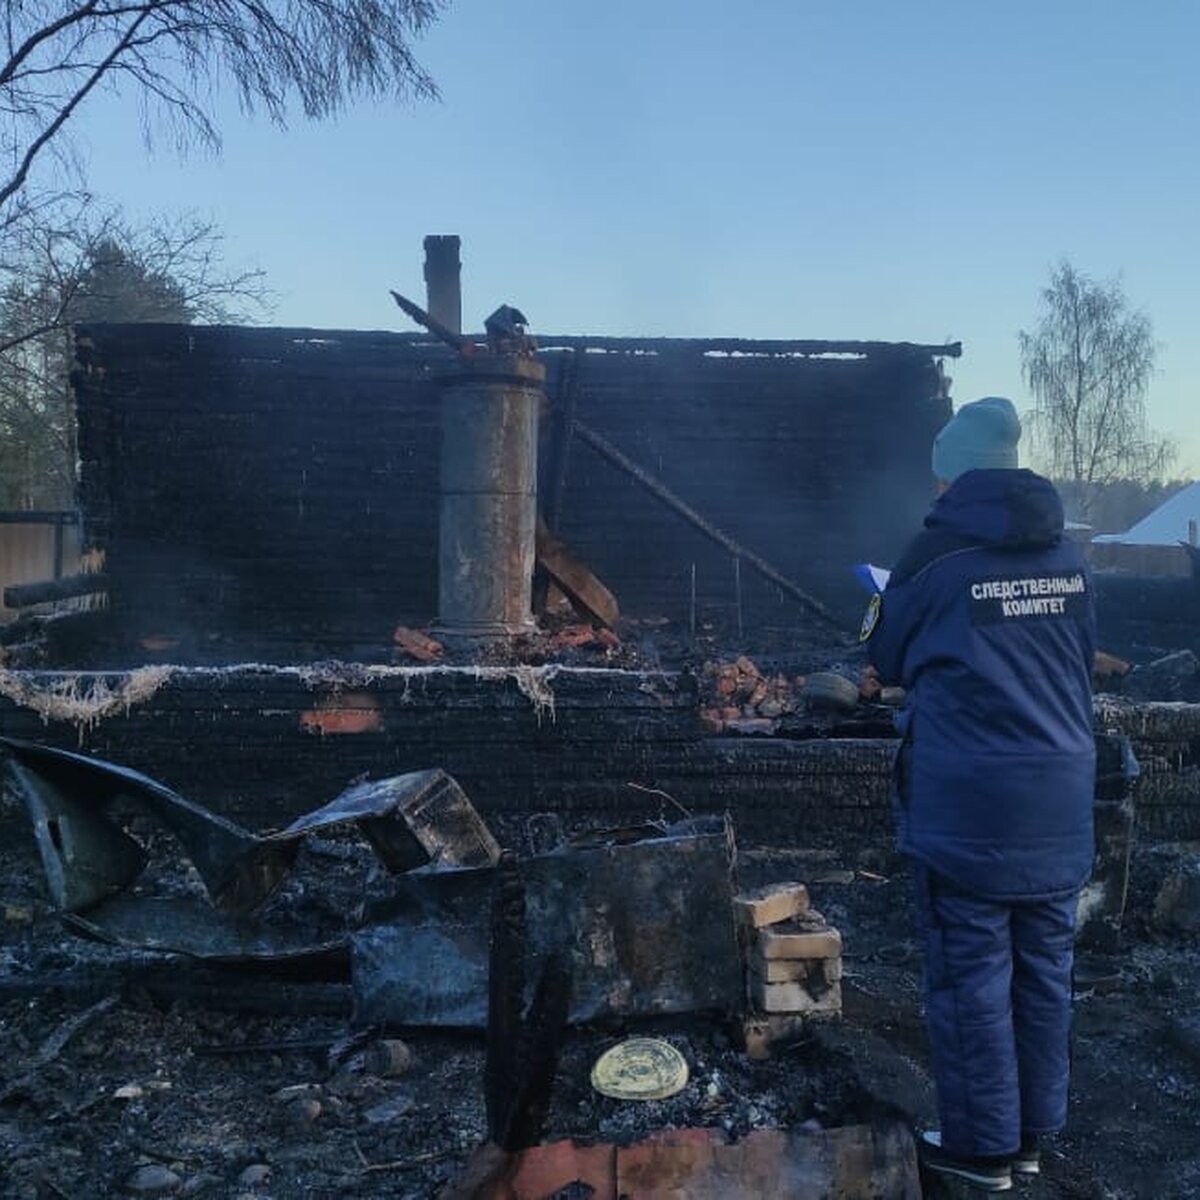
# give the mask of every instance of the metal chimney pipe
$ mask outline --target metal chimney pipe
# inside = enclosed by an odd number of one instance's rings
[[[535,560],[538,420],[544,397],[545,367],[530,357],[478,354],[458,359],[440,377],[441,428],[438,634],[444,638],[479,639],[499,638],[532,630],[531,589]]]
[[[429,235],[424,238],[425,263],[424,272],[427,300],[426,309],[429,314],[454,333],[462,333],[460,239],[459,235]]]

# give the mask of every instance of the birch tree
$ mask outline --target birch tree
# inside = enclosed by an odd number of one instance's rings
[[[1086,519],[1098,489],[1123,478],[1142,484],[1161,480],[1173,457],[1173,445],[1148,427],[1145,404],[1154,367],[1156,347],[1149,315],[1131,305],[1119,281],[1097,282],[1064,260],[1055,269],[1043,293],[1039,319],[1033,330],[1018,333],[1023,374],[1035,402],[1031,431],[1034,448],[1046,473],[1062,484],[1076,513]]]

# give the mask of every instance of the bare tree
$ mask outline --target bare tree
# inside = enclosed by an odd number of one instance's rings
[[[401,99],[436,96],[435,84],[414,57],[410,43],[435,20],[446,0],[9,0],[0,11],[0,492],[0,505],[70,504],[74,479],[74,424],[69,386],[70,323],[82,320],[233,320],[262,302],[265,293],[258,272],[230,272],[224,265],[215,228],[192,218],[133,228],[98,206],[69,172],[48,170],[55,163],[71,165],[71,119],[104,89],[138,105],[146,137],[163,129],[180,144],[220,145],[214,103],[222,89],[236,96],[244,113],[260,111],[281,125],[296,111],[311,119],[325,117],[356,97],[392,95]]]
[[[1064,484],[1078,514],[1086,518],[1098,489],[1122,478],[1145,484],[1160,480],[1174,457],[1173,443],[1149,430],[1144,408],[1156,352],[1150,319],[1145,312],[1132,308],[1118,280],[1097,282],[1064,260],[1052,273],[1049,285],[1042,291],[1042,310],[1036,329],[1018,333],[1024,377],[1035,399],[1032,429],[1034,445],[1048,474]]]
[[[25,222],[4,241],[6,256],[0,264],[0,508],[67,508],[73,503],[75,474],[75,421],[69,377],[73,357],[72,325],[87,321],[245,321],[265,308],[268,297],[260,271],[231,269],[223,263],[221,234],[209,223],[190,217],[133,226],[113,212],[98,213],[93,202],[81,200],[73,208],[59,206],[57,223],[46,212],[38,222]]]
[[[356,96],[435,97],[434,83],[415,59],[409,42],[435,19],[445,0],[10,0],[4,6],[0,98],[0,224],[7,223],[38,202],[25,192],[36,162],[63,143],[64,132],[74,114],[104,86],[137,98],[147,132],[163,121],[180,142],[199,141],[216,147],[221,139],[212,114],[212,99],[221,86],[231,87],[245,112],[261,110],[281,125],[294,107],[310,118],[325,117]]]
[[[446,0],[8,0],[0,10],[0,493],[0,505],[71,503],[74,477],[74,424],[69,387],[70,323],[82,320],[235,320],[266,296],[259,272],[230,272],[221,260],[219,235],[211,225],[192,219],[132,228],[94,202],[71,171],[49,170],[55,163],[71,168],[71,119],[104,89],[138,106],[145,135],[164,130],[180,144],[220,145],[214,102],[222,90],[235,94],[244,113],[260,111],[281,126],[294,111],[308,118],[324,118],[358,96],[436,97],[434,82],[415,59],[410,44],[436,19]]]

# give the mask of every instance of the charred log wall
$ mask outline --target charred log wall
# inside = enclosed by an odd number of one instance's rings
[[[555,412],[576,414],[724,530],[826,602],[859,615],[861,603],[848,566],[866,560],[890,563],[919,526],[930,497],[929,447],[950,409],[930,354],[897,346],[856,357],[812,357],[761,354],[748,342],[742,355],[705,353],[702,344],[656,355],[580,353],[574,361],[558,365]],[[693,564],[696,578],[698,617],[730,625],[737,601],[733,559],[579,441],[570,443],[563,461],[561,425],[547,455],[543,495],[566,541],[580,549],[602,578],[611,579],[628,611],[681,618],[688,613]],[[793,626],[805,620],[802,610],[743,564],[739,575],[745,621]],[[552,511],[559,472],[565,476],[560,515]]]
[[[378,778],[438,766],[454,776],[486,817],[546,812],[618,822],[678,817],[681,812],[734,812],[739,826],[814,845],[849,833],[886,835],[892,742],[872,739],[723,739],[706,736],[699,719],[696,680],[685,674],[594,670],[353,667],[331,664],[311,667],[147,668],[129,673],[0,673],[0,734],[82,751],[141,771],[255,830],[279,826],[328,801],[363,773]]]
[[[1191,841],[1200,840],[1200,705],[1183,703],[1136,703],[1113,697],[1098,697],[1096,704],[1096,728],[1123,734],[1130,738],[1141,771],[1136,790],[1137,827],[1151,837]]]
[[[106,550],[112,612],[135,634],[184,636],[178,657],[206,658],[213,642],[241,634],[278,643],[286,660],[384,641],[397,620],[419,623],[435,614],[438,422],[431,373],[448,351],[422,337],[395,334],[139,325],[79,329],[75,383],[80,427],[81,497],[89,539]],[[932,347],[883,344],[596,341],[544,338],[549,408],[541,462],[541,505],[562,536],[611,585],[629,614],[685,616],[694,564],[700,620],[730,618],[736,604],[733,560],[569,433],[571,418],[586,421],[723,529],[830,603],[857,604],[847,566],[866,558],[890,561],[917,524],[929,497],[928,451],[934,433],[950,412]],[[741,594],[744,621],[788,625],[804,620],[801,609],[742,567]]]
[[[1138,660],[1145,660],[1177,650],[1189,649],[1200,656],[1200,578],[1163,578],[1096,573],[1097,617],[1101,639],[1105,649]]]
[[[204,658],[206,642],[244,635],[302,653],[306,641],[332,646],[357,636],[386,637],[389,620],[411,611],[433,613],[437,571],[436,516],[437,424],[428,368],[443,357],[436,346],[410,342],[400,354],[387,336],[172,326],[114,326],[78,331],[76,385],[81,465],[81,501],[88,538],[106,553],[111,611],[130,634],[183,637],[178,657]]]
[[[0,671],[0,733],[89,753],[140,770],[251,828],[278,827],[331,799],[354,780],[441,766],[458,780],[485,816],[523,818],[538,811],[622,821],[728,811],[745,834],[804,845],[842,844],[846,837],[887,838],[891,827],[889,801],[895,741],[873,736],[789,738],[713,737],[700,724],[697,682],[690,674],[554,668],[394,668],[326,664],[309,667],[148,668],[126,673],[44,673]],[[1095,702],[1096,731],[1128,735],[1143,772],[1135,791],[1138,830],[1149,838],[1200,840],[1200,704],[1139,704],[1102,695]]]

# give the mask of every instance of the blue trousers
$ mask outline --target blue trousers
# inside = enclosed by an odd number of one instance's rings
[[[1016,1151],[1023,1135],[1055,1133],[1065,1126],[1069,1075],[1069,1046],[1073,951],[1077,896],[1041,901],[1002,903],[976,897],[915,863],[917,913],[924,942],[926,1012],[944,1150],[954,1156],[1003,1156]]]

